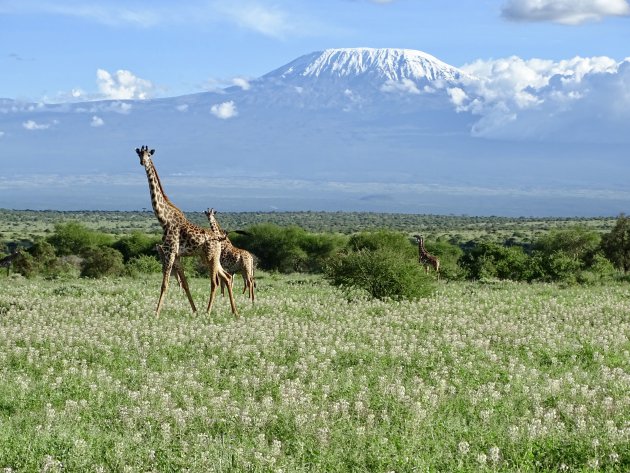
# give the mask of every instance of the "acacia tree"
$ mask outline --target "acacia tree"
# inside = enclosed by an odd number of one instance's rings
[[[610,233],[603,235],[601,245],[603,251],[606,256],[617,268],[622,269],[625,274],[630,270],[630,219],[623,214],[620,214],[614,227]]]

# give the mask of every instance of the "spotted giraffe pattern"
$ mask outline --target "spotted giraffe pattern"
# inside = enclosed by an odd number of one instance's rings
[[[165,194],[156,170],[151,158],[155,151],[145,146],[135,149],[141,164],[145,169],[148,181],[153,211],[163,230],[163,237],[161,246],[163,278],[156,313],[158,317],[168,289],[169,278],[174,269],[187,296],[193,312],[197,312],[179,259],[184,256],[199,256],[210,271],[211,292],[207,308],[207,313],[211,311],[217,288],[220,282],[228,285],[228,291],[232,312],[237,318],[238,316],[230,283],[232,278],[221,266],[220,261],[221,247],[220,240],[225,239],[225,235],[222,237],[206,229],[189,222],[181,210],[176,207]]]
[[[255,299],[255,290],[256,285],[254,275],[254,256],[246,250],[235,247],[227,236],[221,243],[221,264],[223,268],[231,274],[240,273],[243,279],[244,283],[243,293],[248,292],[249,297],[253,303]],[[211,231],[218,235],[226,233],[221,228],[216,218],[216,212],[212,207],[204,212],[209,222]]]
[[[431,267],[435,270],[438,280],[440,276],[439,272],[440,264],[439,258],[435,256],[430,254],[426,249],[424,245],[424,238],[419,235],[414,235],[414,237],[418,243],[419,257],[419,263],[423,265],[426,273],[428,273]]]

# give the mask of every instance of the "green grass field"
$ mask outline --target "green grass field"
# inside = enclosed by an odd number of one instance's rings
[[[562,288],[550,285],[443,283],[434,297],[417,302],[370,301],[335,290],[318,277],[262,275],[258,279],[257,303],[253,306],[240,293],[240,281],[236,282],[241,319],[232,318],[226,298],[217,300],[213,313],[192,315],[185,296],[173,283],[160,319],[153,317],[159,289],[159,275],[141,279],[49,281],[2,277],[0,299],[0,468],[4,472],[142,472],[315,471],[319,472],[508,471],[628,471],[630,467],[630,295],[627,285]],[[205,307],[209,291],[207,279],[190,281],[197,306]]]

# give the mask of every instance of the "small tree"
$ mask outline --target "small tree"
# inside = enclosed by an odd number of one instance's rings
[[[630,272],[630,219],[622,213],[618,218],[614,227],[610,233],[603,235],[601,245],[603,251],[606,257],[614,264],[616,268],[620,269],[625,273]]]
[[[430,295],[434,289],[434,280],[425,274],[422,266],[418,264],[416,250],[405,235],[393,232],[379,231],[377,232],[363,232],[351,237],[346,249],[335,258],[331,259],[326,270],[326,277],[333,284],[338,286],[358,288],[364,290],[372,297],[382,299],[388,298],[413,300]]]
[[[111,246],[122,253],[125,262],[143,255],[150,256],[154,256],[156,252],[155,249],[155,245],[161,242],[161,238],[153,235],[148,235],[138,231],[135,231],[130,235],[122,237]]]
[[[81,277],[98,278],[106,276],[114,276],[121,275],[124,270],[123,256],[120,252],[110,247],[95,247],[87,250],[83,253],[85,254],[81,272]]]
[[[112,237],[106,234],[92,230],[78,222],[71,221],[67,223],[55,225],[55,233],[46,240],[55,247],[57,255],[62,256],[74,254],[81,255],[89,249],[94,247],[108,245],[112,243]]]

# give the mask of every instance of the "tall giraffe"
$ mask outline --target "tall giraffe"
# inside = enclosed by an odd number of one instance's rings
[[[210,270],[211,293],[207,308],[207,313],[211,311],[219,282],[227,283],[232,313],[238,317],[230,282],[232,277],[222,269],[220,262],[221,249],[220,240],[226,238],[217,235],[188,221],[184,214],[170,200],[164,192],[158,175],[151,158],[156,150],[150,150],[146,145],[135,149],[140,159],[140,163],[145,169],[148,181],[154,213],[163,229],[163,238],[161,248],[163,277],[160,294],[155,316],[159,316],[168,289],[169,279],[174,268],[185,291],[193,312],[197,312],[179,258],[183,256],[199,255]]]
[[[256,286],[254,275],[254,256],[246,250],[235,247],[227,236],[226,239],[221,241],[221,264],[230,274],[241,273],[244,283],[243,293],[248,292],[249,297],[253,303],[255,299],[254,290]],[[215,234],[220,235],[227,233],[220,226],[216,218],[216,212],[212,207],[204,212],[210,224],[210,228]],[[224,287],[222,283],[221,289],[223,294]]]
[[[426,249],[424,245],[424,238],[419,235],[414,235],[414,237],[418,243],[419,257],[419,263],[423,265],[426,273],[429,271],[429,267],[431,267],[435,270],[437,275],[437,279],[439,280],[440,276],[439,270],[440,266],[440,260],[435,256],[430,254]]]

